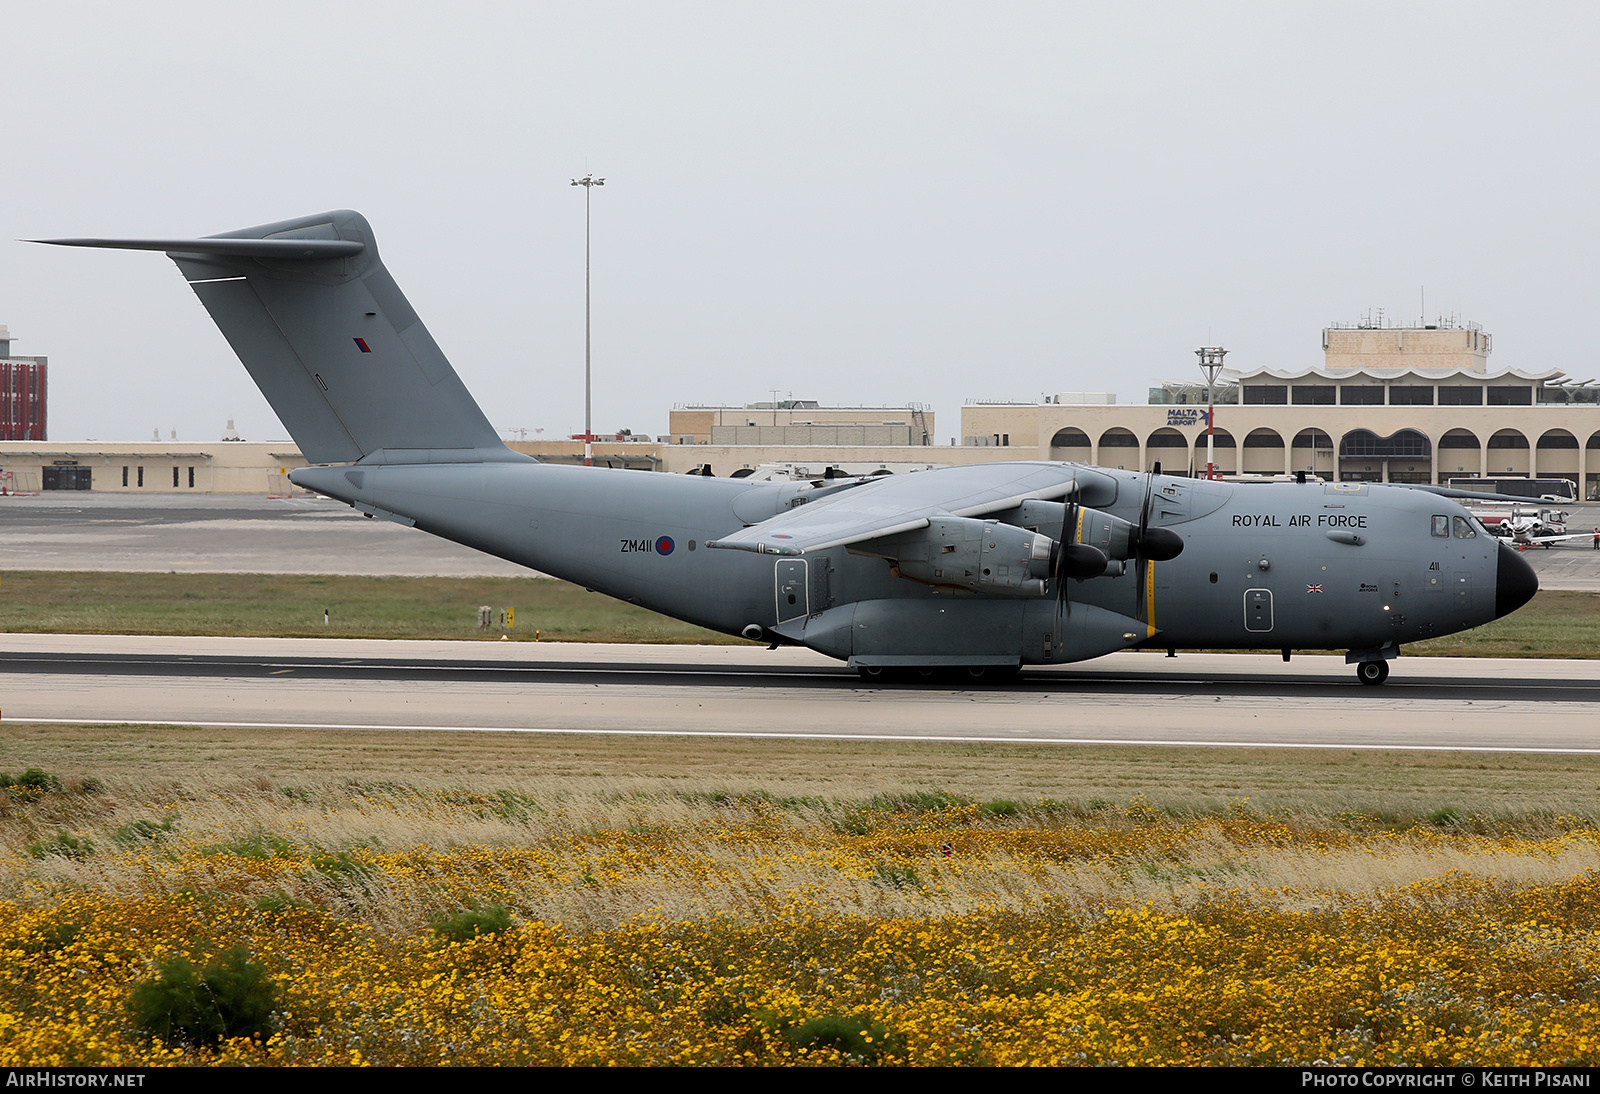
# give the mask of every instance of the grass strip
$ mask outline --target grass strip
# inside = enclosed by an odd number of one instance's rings
[[[562,581],[540,578],[474,578],[275,574],[145,573],[10,571],[0,574],[0,631],[30,633],[496,640],[504,633],[512,639],[591,642],[735,644],[743,641],[666,617]],[[498,626],[501,608],[515,608],[515,627],[503,633]],[[479,606],[490,605],[495,626],[478,627]]]
[[[195,635],[495,640],[504,632],[512,639],[591,642],[743,644],[743,640],[690,625],[559,580],[539,578],[432,578],[319,575],[10,571],[0,574],[0,631],[33,633]],[[1518,612],[1474,630],[1405,646],[1407,656],[1600,658],[1600,593],[1544,590]],[[497,624],[502,607],[516,608],[514,629],[478,628],[478,606],[490,605]]]

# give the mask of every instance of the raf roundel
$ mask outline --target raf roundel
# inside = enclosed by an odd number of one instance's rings
[[[675,547],[675,542],[670,536],[660,536],[655,542],[655,549],[661,555],[665,556],[671,554]]]

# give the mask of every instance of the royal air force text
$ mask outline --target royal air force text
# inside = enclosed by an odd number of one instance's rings
[[[1288,515],[1286,523],[1276,514],[1235,514],[1232,518],[1233,526],[1242,528],[1271,527],[1339,529],[1368,527],[1367,516],[1339,513],[1317,514],[1314,521],[1311,514]]]

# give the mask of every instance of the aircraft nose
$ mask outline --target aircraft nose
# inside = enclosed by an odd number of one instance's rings
[[[1538,590],[1538,581],[1534,570],[1521,553],[1502,542],[1498,547],[1495,602],[1495,618],[1503,617],[1529,601]]]

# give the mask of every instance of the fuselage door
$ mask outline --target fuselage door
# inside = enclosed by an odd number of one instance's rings
[[[1247,632],[1270,632],[1273,628],[1273,599],[1271,590],[1258,588],[1246,590],[1244,597],[1245,625]]]
[[[783,559],[775,563],[776,617],[778,623],[809,616],[808,577],[808,562],[803,559]]]

